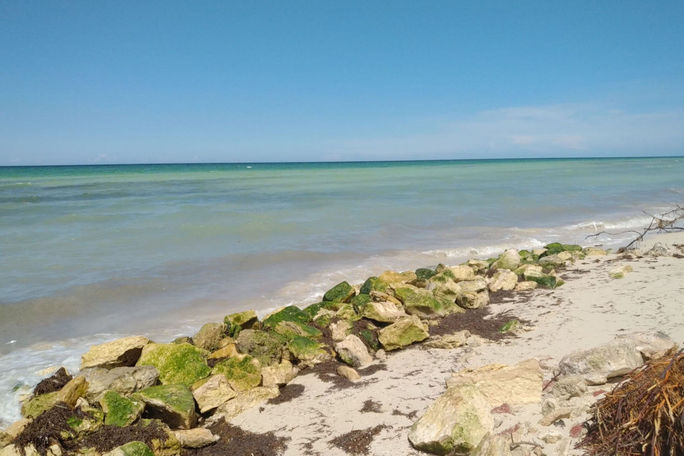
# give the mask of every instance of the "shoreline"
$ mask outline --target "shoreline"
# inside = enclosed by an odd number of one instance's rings
[[[325,450],[303,440],[320,436],[319,442],[328,442],[325,437],[331,433],[342,434],[344,429],[357,430],[362,423],[402,426],[412,412],[418,413],[444,390],[443,379],[451,372],[504,361],[507,365],[533,356],[543,363],[545,378],[549,373],[553,363],[572,350],[589,348],[606,342],[628,329],[649,331],[660,328],[670,331],[669,336],[680,345],[684,340],[684,318],[661,308],[672,304],[684,290],[677,287],[676,278],[681,277],[684,264],[679,257],[668,256],[666,261],[646,257],[618,260],[616,253],[604,257],[578,260],[559,275],[567,280],[564,286],[547,291],[538,290],[511,300],[503,299],[486,307],[492,315],[515,311],[515,317],[531,321],[531,327],[516,338],[495,342],[480,341],[450,350],[426,349],[419,345],[394,352],[387,357],[384,369],[365,376],[361,383],[369,388],[354,388],[355,396],[366,397],[372,412],[362,412],[363,416],[356,416],[365,406],[355,409],[355,405],[347,404],[348,395],[343,392],[331,395],[329,386],[317,376],[304,371],[281,390],[300,384],[308,397],[299,396],[295,402],[262,406],[248,410],[232,421],[245,431],[259,433],[279,431],[276,424],[286,418],[282,413],[299,415],[291,410],[296,404],[298,410],[317,410],[320,415],[330,406],[329,401],[337,397],[339,410],[324,421],[333,421],[328,430],[319,429],[317,434],[310,424],[316,422],[310,414],[308,423],[298,423],[286,432],[291,439],[285,454],[302,454],[292,450],[297,442],[313,452]],[[387,438],[394,433],[384,428],[374,433],[372,454],[422,454],[411,448],[406,439]],[[401,406],[383,403],[379,406],[372,405],[378,397],[385,398],[388,387],[409,391],[413,381],[413,398]],[[684,244],[684,234],[651,235],[640,247],[645,250],[657,242]],[[614,263],[630,263],[634,270],[621,280],[609,279],[608,274]],[[423,388],[416,388],[415,381],[405,368],[417,364],[426,378]],[[642,308],[633,312],[635,303],[641,304],[654,299],[659,300],[660,308],[655,311]],[[629,312],[615,305],[614,298],[630,299]],[[409,382],[405,387],[395,384],[405,380]],[[335,420],[335,415],[344,415],[344,419]],[[324,395],[328,404],[319,403]],[[659,318],[650,318],[659,313],[664,312]],[[326,454],[331,450],[326,446]]]

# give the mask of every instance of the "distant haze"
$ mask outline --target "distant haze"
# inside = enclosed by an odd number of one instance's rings
[[[511,1],[452,2],[308,1],[207,1],[83,2],[2,2],[0,12],[0,165],[46,164],[330,161],[532,157],[684,155],[684,1],[645,2],[634,0],[593,2]]]

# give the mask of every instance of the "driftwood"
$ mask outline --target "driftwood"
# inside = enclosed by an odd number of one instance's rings
[[[677,205],[674,208],[659,215],[653,215],[644,211],[645,214],[651,217],[649,225],[640,231],[638,230],[629,230],[618,232],[613,232],[601,231],[587,236],[586,239],[595,238],[604,235],[612,235],[612,236],[632,233],[636,235],[634,239],[619,250],[623,251],[628,249],[636,243],[642,241],[647,234],[652,233],[663,233],[684,231],[684,227],[681,222],[684,222],[684,207]]]

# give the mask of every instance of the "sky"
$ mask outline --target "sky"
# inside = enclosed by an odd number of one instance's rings
[[[684,3],[680,1],[372,1],[208,1],[66,1],[0,0],[0,165],[129,163],[381,160],[474,158],[684,155]]]

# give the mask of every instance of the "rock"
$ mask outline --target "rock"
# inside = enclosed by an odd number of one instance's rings
[[[557,254],[563,252],[582,252],[582,247],[578,245],[574,244],[551,243],[545,246],[546,252],[545,250],[544,255],[550,255]]]
[[[479,277],[474,280],[460,282],[458,284],[461,288],[462,292],[466,293],[471,292],[473,293],[487,290],[488,286],[486,280],[483,278]]]
[[[404,285],[395,289],[395,296],[403,303],[406,313],[427,318],[432,318],[442,316],[448,313],[443,304],[435,298],[432,292],[409,285]]]
[[[483,273],[487,270],[489,269],[489,264],[487,261],[475,259],[471,259],[466,262],[466,265],[470,266],[476,274]]]
[[[392,271],[384,271],[378,278],[380,282],[389,285],[393,288],[406,284],[414,282],[417,278],[415,272],[411,271],[402,272],[400,273]],[[380,291],[388,291],[386,290],[377,290]]]
[[[431,336],[423,345],[429,348],[446,349],[453,349],[467,344],[467,339],[470,335],[469,331],[464,330],[452,334],[437,336]]]
[[[330,324],[331,336],[334,341],[339,341],[344,340],[351,330],[352,326],[351,322],[344,320],[340,320]]]
[[[360,288],[360,294],[371,294],[373,291],[386,292],[388,289],[389,284],[381,280],[377,277],[369,277]]]
[[[337,374],[353,382],[357,381],[361,378],[356,370],[349,366],[343,365],[339,365],[337,368]]]
[[[537,288],[538,286],[537,282],[533,281],[520,281],[522,282],[518,282],[515,288],[515,291],[527,291],[532,290]]]
[[[219,436],[213,434],[209,429],[203,428],[193,428],[195,429],[173,431],[175,436],[182,448],[202,448],[218,441],[219,440]]]
[[[153,366],[139,366],[135,367],[118,367],[110,370],[98,367],[86,369],[81,371],[81,375],[87,379],[88,387],[85,396],[89,401],[97,401],[104,392],[108,390],[116,391],[121,394],[130,394],[151,386],[156,385],[159,375],[157,369]]]
[[[150,365],[155,367],[159,373],[159,380],[163,385],[176,384],[181,384],[188,387],[200,379],[205,378],[210,374],[211,370],[206,362],[207,352],[201,349],[187,343],[177,344],[162,344],[150,343],[144,347],[137,365],[140,366]]]
[[[571,375],[575,374],[583,376],[587,383],[593,385],[604,384],[611,378],[621,376],[642,365],[643,359],[634,342],[629,340],[618,339],[605,344],[588,350],[576,351],[562,358],[559,364],[560,375]]]
[[[114,391],[107,391],[99,401],[105,416],[104,425],[125,426],[132,424],[139,418],[144,408],[144,403],[127,398]]]
[[[635,344],[635,348],[640,352],[645,359],[655,359],[663,356],[670,350],[676,347],[676,343],[668,336],[661,332],[637,332],[618,336],[615,339],[619,341],[621,340],[630,341]]]
[[[109,452],[103,454],[102,456],[154,456],[153,452],[148,445],[141,441],[132,441],[118,447]]]
[[[23,418],[10,424],[4,431],[0,431],[0,448],[5,445],[7,445],[17,437],[32,420]]]
[[[324,348],[325,346],[310,338],[297,336],[288,342],[287,347],[291,354],[298,360],[308,365],[312,365],[322,362],[331,358],[331,355]]]
[[[211,421],[216,421],[222,417],[227,421],[237,416],[250,408],[257,406],[279,395],[279,391],[278,387],[257,387],[240,394],[235,398],[221,405],[212,416]]]
[[[539,275],[543,273],[543,268],[536,264],[523,264],[513,272],[525,279],[525,274]]]
[[[194,426],[196,421],[195,406],[193,395],[189,389],[181,384],[175,384],[171,385],[162,385],[149,387],[135,394],[133,398],[143,401],[146,405],[146,413],[154,418],[158,418],[174,429],[188,429]]]
[[[276,333],[250,329],[241,331],[236,341],[238,351],[256,358],[261,362],[262,366],[270,365],[281,361],[283,355],[283,351],[287,342],[286,338]]]
[[[620,279],[624,278],[625,274],[626,274],[633,271],[633,268],[629,265],[624,265],[614,268],[609,271],[609,276],[613,279]]]
[[[361,316],[374,321],[390,323],[395,321],[400,318],[408,316],[401,306],[389,301],[384,302],[369,302],[363,307],[360,313]]]
[[[226,326],[226,331],[231,337],[235,337],[243,329],[250,329],[258,320],[258,316],[254,310],[245,311],[231,314],[224,317],[224,323]]]
[[[473,309],[482,307],[486,306],[489,302],[489,294],[487,290],[479,292],[466,292],[461,295],[456,299],[456,303],[461,307],[468,309]]]
[[[534,281],[540,286],[544,288],[555,288],[558,284],[558,280],[555,276],[538,272],[534,269],[529,269],[523,273],[523,276],[526,281]]]
[[[226,325],[222,323],[206,323],[201,328],[192,338],[195,346],[211,352],[219,348],[219,344],[224,337],[226,329]]]
[[[505,437],[502,435],[493,435],[490,433],[485,436],[475,450],[470,454],[473,456],[511,456],[510,445],[510,439]]]
[[[471,385],[462,385],[457,387],[450,388],[431,405],[422,417],[415,422],[411,428],[408,436],[411,443],[416,449],[442,455],[452,452],[456,454],[470,454],[479,444],[485,435],[493,429],[493,419],[489,411],[491,406],[477,388]]]
[[[560,407],[553,410],[542,418],[539,422],[540,425],[545,426],[549,426],[555,422],[562,419],[569,418],[572,412],[572,409],[568,407]]]
[[[375,352],[375,356],[377,360],[383,361],[387,359],[387,357],[386,353],[384,349],[379,349]]]
[[[502,255],[501,254],[498,258],[492,265],[492,269],[505,269],[514,270],[520,265],[521,261],[520,255],[517,250],[513,249],[506,250]]]
[[[290,361],[284,360],[278,365],[273,365],[262,368],[262,383],[264,387],[270,387],[282,385],[286,385],[295,378],[299,371],[296,367],[294,367]]]
[[[388,351],[397,349],[413,344],[411,343],[422,341],[429,337],[428,328],[416,315],[408,317],[405,317],[384,328],[379,331],[378,338],[384,349]]]
[[[470,385],[475,386],[494,408],[504,403],[515,405],[541,402],[543,374],[537,360],[529,359],[511,366],[496,364],[487,365],[478,369],[461,371],[453,374],[446,382],[448,388],[459,387],[463,385]]]
[[[229,400],[237,396],[237,392],[231,387],[225,375],[221,374],[217,374],[210,377],[199,381],[192,386],[192,393],[201,413],[203,414],[218,407]]]
[[[33,390],[33,395],[38,395],[60,390],[65,385],[73,378],[66,370],[64,367],[56,369],[44,369],[38,372],[41,375],[51,375],[47,378],[45,378],[38,383]]]
[[[300,309],[297,306],[291,305],[282,308],[270,314],[263,320],[262,325],[265,328],[275,328],[279,323],[287,321],[303,325],[307,325],[310,320],[308,313]]]
[[[21,413],[24,418],[36,418],[44,412],[52,407],[59,402],[59,391],[53,392],[31,397],[22,402],[21,407]]]
[[[539,264],[543,266],[561,267],[567,265],[570,261],[571,255],[567,252],[562,252],[562,253],[550,255],[543,257],[539,259]]]
[[[0,456],[25,456],[25,451],[23,454],[20,450],[16,445],[12,444],[4,447],[0,447]]]
[[[347,302],[355,295],[355,291],[353,287],[347,282],[343,281],[332,288],[326,292],[323,298],[323,301],[336,302]]]
[[[89,351],[82,356],[81,365],[81,369],[92,367],[100,367],[111,368],[123,366],[131,366],[135,365],[139,358],[144,347],[150,342],[147,338],[140,336],[132,336],[119,339],[102,344],[90,347]]]
[[[207,360],[219,360],[232,357],[239,355],[236,344],[232,343],[225,346],[215,351],[208,355]]]
[[[668,256],[672,256],[672,251],[666,246],[659,242],[656,242],[653,247],[646,252],[646,255],[653,257]]]
[[[338,310],[335,315],[337,318],[352,321],[356,321],[361,318],[356,312],[354,306],[350,303],[343,303]]]
[[[488,286],[491,292],[496,292],[501,290],[508,291],[512,290],[515,288],[518,281],[518,277],[513,271],[506,269],[500,269],[495,273],[490,282]]]
[[[365,344],[356,336],[350,334],[342,341],[336,344],[335,345],[335,350],[342,361],[351,366],[357,368],[362,368],[372,364],[372,359]]]
[[[584,378],[580,375],[570,375],[557,378],[551,389],[553,396],[562,400],[567,400],[574,397],[578,397],[584,394],[587,390],[587,386]]]
[[[184,343],[193,344],[192,338],[188,336],[181,336],[174,339],[173,339],[171,343],[178,344]]]
[[[310,337],[320,337],[322,334],[320,330],[312,326],[306,325],[291,321],[281,321],[275,326],[274,331],[288,338],[295,336]]]
[[[261,364],[257,359],[247,355],[240,355],[220,362],[215,365],[212,371],[212,375],[220,374],[224,375],[231,387],[233,389],[239,392],[246,391],[261,384]]]
[[[84,396],[88,388],[88,383],[83,375],[79,375],[68,382],[58,393],[57,397],[58,401],[66,403],[68,406],[73,408],[80,397]]]
[[[460,265],[456,266],[452,266],[447,269],[451,272],[451,277],[455,282],[468,281],[474,280],[476,277],[475,272],[471,266],[467,265]]]
[[[607,255],[607,251],[603,249],[594,247],[588,247],[584,249],[584,252],[587,257],[592,256],[605,256]]]

